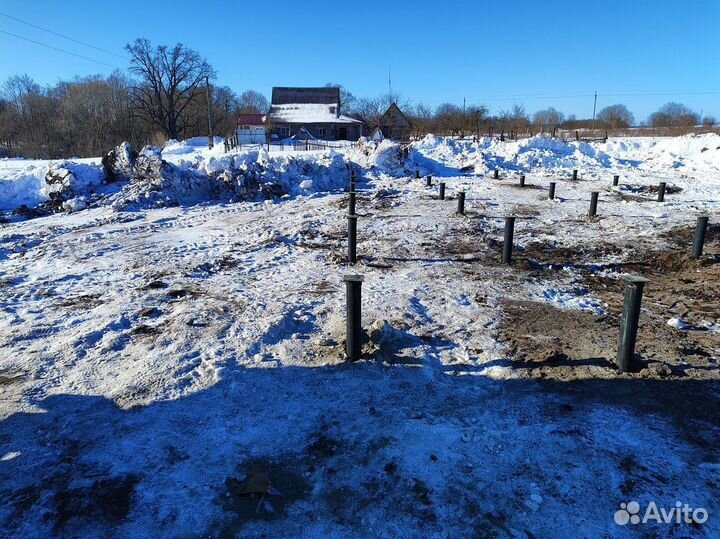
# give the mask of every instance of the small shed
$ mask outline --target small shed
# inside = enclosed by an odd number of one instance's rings
[[[266,129],[262,114],[239,114],[237,121],[237,136],[239,144],[264,144],[266,141]]]
[[[412,130],[412,124],[394,101],[380,118],[380,128],[384,137],[396,140],[405,140],[409,138]]]

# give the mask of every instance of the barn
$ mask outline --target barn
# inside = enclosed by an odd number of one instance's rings
[[[322,140],[358,140],[362,132],[362,121],[341,114],[340,89],[336,87],[274,87],[272,91],[271,106],[266,118],[266,124],[273,136],[282,139],[288,138],[301,133],[307,133],[314,138]]]
[[[393,102],[386,111],[380,118],[380,128],[384,137],[396,140],[405,140],[409,138],[412,128],[412,124],[403,113],[396,103]]]

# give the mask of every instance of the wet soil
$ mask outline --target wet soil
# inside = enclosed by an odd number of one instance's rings
[[[645,287],[633,371],[622,376],[659,378],[676,377],[699,379],[718,379],[720,374],[720,252],[717,230],[711,228],[703,257],[693,258],[689,251],[693,233],[692,227],[683,227],[664,234],[670,245],[668,249],[628,253],[616,245],[602,244],[570,249],[546,244],[530,244],[519,257],[515,266],[536,276],[553,277],[553,273],[571,267],[580,277],[583,286],[604,305],[606,315],[600,316],[585,311],[561,309],[547,303],[524,301],[504,301],[501,307],[502,313],[498,339],[507,345],[511,363],[531,377],[563,379],[619,376],[614,366],[622,314],[624,283],[621,274],[640,274],[650,280]],[[669,325],[670,319],[679,319],[682,323]]]

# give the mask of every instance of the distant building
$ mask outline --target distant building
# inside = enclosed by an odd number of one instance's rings
[[[384,137],[396,140],[404,140],[409,138],[412,130],[412,124],[403,113],[400,109],[397,104],[393,102],[386,111],[380,118],[380,128]]]
[[[264,144],[267,138],[266,133],[266,129],[262,114],[239,114],[237,121],[237,132],[238,144]]]
[[[302,88],[276,87],[272,90],[271,108],[265,118],[266,125],[274,137],[284,139],[300,134],[301,138],[309,136],[320,140],[357,140],[361,136],[362,122],[353,118],[341,114],[340,89],[336,87]]]

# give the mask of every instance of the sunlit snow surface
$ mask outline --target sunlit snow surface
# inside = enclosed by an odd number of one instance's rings
[[[406,161],[390,142],[330,153],[223,152],[196,144],[174,143],[164,149],[165,160],[202,171],[263,159],[290,194],[280,199],[241,201],[195,200],[177,207],[116,211],[109,205],[4,225],[0,230],[0,491],[0,527],[11,537],[259,537],[582,537],[635,537],[636,529],[617,527],[612,518],[620,503],[655,500],[673,508],[676,500],[707,508],[711,519],[700,528],[659,528],[662,537],[720,537],[717,451],[698,448],[693,432],[708,426],[665,414],[692,401],[690,383],[675,382],[678,405],[651,398],[665,382],[636,380],[536,381],[515,379],[504,349],[493,339],[501,300],[541,301],[602,315],[605,306],[580,286],[571,264],[552,285],[503,269],[469,280],[461,270],[474,254],[434,255],[432,250],[480,224],[455,216],[455,200],[441,204],[414,171],[447,183],[449,193],[466,190],[467,206],[500,241],[504,215],[517,213],[516,240],[519,251],[530,242],[555,242],[571,248],[607,241],[631,252],[633,245],[663,245],[659,232],[692,223],[699,212],[720,216],[720,136],[612,139],[607,143],[566,143],[538,137],[516,142],[450,140],[431,136],[414,144]],[[363,273],[363,324],[379,345],[377,357],[349,365],[341,357],[345,326],[344,273]],[[3,209],[43,202],[47,161],[0,160],[0,195]],[[228,500],[227,477],[243,477],[254,461],[263,466],[281,494],[267,499],[277,512],[241,513]],[[359,166],[359,252],[366,262],[352,269],[344,265],[346,209],[338,159]],[[622,200],[614,194],[661,182],[683,189],[661,203]],[[103,515],[104,478],[128,487],[127,512],[114,519]],[[600,191],[599,222],[585,221],[591,191]],[[640,466],[651,480],[629,486],[625,474]],[[509,186],[522,171],[530,188],[522,190]],[[545,200],[549,181],[558,181],[556,201]],[[493,168],[500,167],[506,180],[491,180]],[[611,188],[612,175],[620,174],[621,188]],[[564,181],[579,168],[579,182]]]

